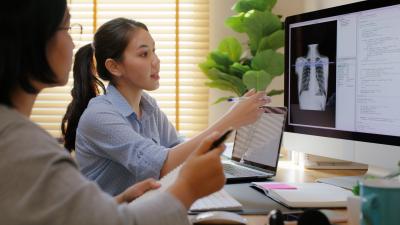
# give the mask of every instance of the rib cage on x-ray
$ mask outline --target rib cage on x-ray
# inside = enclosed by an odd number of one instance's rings
[[[245,126],[238,129],[236,134],[234,150],[233,152],[235,157],[250,161],[268,165],[275,166],[277,158],[276,155],[279,150],[280,146],[281,137],[283,130],[285,116],[284,114],[268,113],[263,113],[259,120],[254,123],[250,125]]]
[[[313,110],[324,111],[326,104],[328,87],[329,65],[329,57],[321,56],[318,51],[318,44],[312,44],[308,45],[309,49],[306,58],[302,57],[297,58],[295,63],[296,73],[298,77],[298,92],[300,109],[307,110]]]

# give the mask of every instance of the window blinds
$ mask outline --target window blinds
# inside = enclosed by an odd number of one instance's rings
[[[79,23],[83,25],[83,34],[74,37],[76,47],[75,51],[81,46],[92,41],[94,26],[99,26],[111,19],[118,17],[124,17],[137,20],[146,24],[156,43],[156,52],[161,60],[160,83],[160,88],[149,93],[157,100],[160,107],[183,136],[191,137],[208,126],[208,88],[204,85],[206,78],[199,69],[197,65],[204,60],[209,48],[208,38],[209,10],[208,0],[115,0],[99,0],[95,1],[79,0],[73,0],[68,2],[71,15],[71,23]],[[60,124],[67,106],[71,99],[70,92],[73,82],[71,73],[67,86],[46,89],[39,95],[32,112],[32,119],[57,138],[61,136]]]

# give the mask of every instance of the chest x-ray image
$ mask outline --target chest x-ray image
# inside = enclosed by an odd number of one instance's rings
[[[297,58],[295,64],[295,69],[298,79],[298,92],[300,109],[305,110],[312,110],[325,111],[325,108],[327,100],[328,80],[329,72],[328,68],[329,66],[329,58],[324,56],[320,55],[318,51],[318,44],[308,44],[308,52],[306,56]]]
[[[290,55],[288,64],[289,66],[289,110],[291,111],[289,121],[292,123],[306,124],[311,126],[324,124],[327,127],[335,127],[336,93],[336,82],[337,40],[337,20],[317,23],[301,24],[297,26],[290,27],[289,34],[290,34],[289,49]]]

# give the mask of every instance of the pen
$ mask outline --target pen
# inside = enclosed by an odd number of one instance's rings
[[[228,98],[227,101],[230,102],[236,102],[243,101],[248,99],[248,97],[235,97],[231,98]]]
[[[234,98],[229,98],[225,101],[232,102],[238,102],[243,101],[248,99],[250,97],[232,97]],[[271,97],[267,96],[264,96],[266,97],[262,97],[267,100],[271,100]]]
[[[210,147],[209,151],[215,148],[216,148],[224,142],[233,130],[234,129],[230,129],[228,130],[221,136],[216,140],[214,141]]]

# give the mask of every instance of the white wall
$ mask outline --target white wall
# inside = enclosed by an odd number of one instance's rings
[[[362,1],[360,0],[307,0],[309,1],[305,1],[308,3],[306,7],[306,10],[316,10],[324,8],[332,7],[346,4]]]
[[[246,35],[236,33],[229,28],[225,27],[224,22],[225,19],[234,14],[231,8],[237,0],[210,0],[210,49],[215,49],[223,38],[227,36],[233,36],[237,38],[245,45]],[[359,1],[360,0],[279,0],[273,11],[275,14],[282,15],[284,18],[288,16],[316,10]],[[229,107],[229,103],[222,103],[215,105],[210,104],[220,97],[232,95],[230,92],[224,92],[214,89],[210,89],[210,97],[209,124],[210,124],[220,117]],[[272,89],[283,89],[283,76],[274,79],[269,88]],[[284,104],[283,95],[278,96],[274,96],[272,105],[281,106]]]

